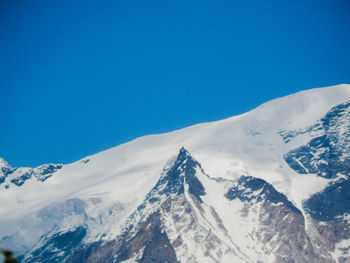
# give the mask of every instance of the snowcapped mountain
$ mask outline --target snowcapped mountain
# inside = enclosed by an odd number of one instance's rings
[[[247,113],[220,121],[200,124],[165,134],[146,136],[67,165],[53,164],[43,165],[36,168],[12,168],[4,159],[0,159],[0,247],[12,250],[22,262],[244,262],[350,262],[350,84],[305,91],[268,102]]]

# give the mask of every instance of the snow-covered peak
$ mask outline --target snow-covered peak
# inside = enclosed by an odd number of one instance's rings
[[[344,223],[345,214],[350,214],[349,204],[340,201],[335,205],[327,200],[349,200],[348,148],[350,103],[350,84],[304,91],[268,102],[247,113],[211,123],[204,123],[167,133],[142,137],[67,165],[48,164],[33,168],[4,168],[5,176],[0,177],[0,240],[9,245],[25,242],[28,249],[47,233],[52,232],[48,237],[58,238],[65,233],[78,234],[80,243],[82,236],[86,236],[85,241],[110,240],[121,234],[123,223],[134,211],[140,220],[153,213],[163,213],[163,228],[169,230],[167,246],[174,244],[179,257],[191,256],[191,248],[185,247],[194,240],[201,240],[210,247],[209,239],[219,248],[221,243],[223,251],[237,251],[238,245],[247,248],[239,257],[250,262],[256,262],[263,256],[263,262],[278,262],[273,255],[289,255],[289,249],[274,251],[282,244],[288,242],[295,226],[301,234],[296,246],[304,249],[312,246],[308,243],[308,215],[317,220],[340,218],[339,222]],[[251,234],[259,239],[263,229],[265,234],[262,243],[269,246],[257,251],[253,261],[247,260],[252,248],[260,245],[249,239]],[[160,229],[151,227],[159,225],[157,215],[140,225],[141,230],[152,228],[154,237],[164,233]],[[320,207],[333,207],[333,214],[327,215],[319,216]],[[327,167],[332,167],[332,174],[323,173]],[[1,158],[3,168],[8,164]],[[311,262],[299,258],[298,262]],[[33,224],[35,233],[36,241],[33,237]],[[182,240],[176,238],[179,232]],[[12,237],[2,239],[6,234]]]
[[[1,157],[0,158],[0,168],[5,167],[9,167],[9,165],[5,159]]]
[[[159,195],[164,195],[169,196],[169,194],[176,194],[176,195],[184,193],[186,187],[188,187],[190,193],[194,196],[201,201],[201,197],[200,196],[204,194],[204,189],[196,176],[196,169],[201,169],[201,166],[198,161],[197,162],[183,146],[179,152],[175,160],[173,161],[171,166],[167,166],[163,172],[161,177],[156,186],[154,187],[153,192],[155,192]]]
[[[315,176],[301,175],[289,167],[283,157],[287,153],[309,142],[313,134],[307,131],[312,126],[318,123],[332,107],[350,100],[350,85],[340,85],[331,87],[308,90],[268,102],[247,113],[216,122],[198,124],[190,127],[163,134],[145,136],[102,152],[87,157],[74,163],[66,165],[55,171],[55,175],[41,183],[36,180],[29,180],[20,187],[11,187],[7,189],[0,188],[0,210],[1,220],[8,220],[17,219],[34,212],[49,205],[68,198],[79,198],[84,200],[97,197],[107,206],[116,200],[123,202],[134,200],[142,200],[158,180],[164,166],[172,155],[177,152],[181,147],[185,147],[202,164],[203,168],[210,176],[231,179],[236,179],[242,176],[252,176],[263,179],[285,195],[300,209],[302,200],[327,186],[328,180]],[[281,134],[299,134],[286,144]]]
[[[182,159],[184,160],[190,157],[191,157],[189,153],[185,148],[186,147],[181,147],[181,148],[178,155],[178,159]]]

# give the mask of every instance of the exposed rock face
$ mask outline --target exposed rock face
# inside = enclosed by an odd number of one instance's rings
[[[202,203],[201,196],[205,195],[205,191],[203,186],[200,182],[196,176],[196,168],[201,168],[199,163],[191,157],[185,148],[181,148],[179,153],[173,164],[171,160],[170,162],[171,167],[165,169],[166,171],[160,179],[157,184],[148,196],[146,200],[152,202],[159,201],[161,196],[162,197],[173,195],[179,195],[184,194],[186,184],[188,187],[189,193],[196,197]]]
[[[147,219],[141,226],[137,233],[130,238],[126,236],[121,240],[121,244],[119,249],[114,257],[115,257],[116,262],[121,262],[133,258],[138,261],[143,263],[146,262],[163,262],[174,263],[178,262],[176,256],[175,252],[166,233],[161,230],[161,224],[160,218],[161,216],[159,212],[150,215]]]
[[[308,144],[290,152],[285,157],[286,162],[294,169],[298,172],[302,174],[312,173],[325,178],[332,178],[327,187],[304,201],[304,210],[310,215],[317,234],[314,242],[332,252],[339,262],[350,262],[350,227],[348,215],[350,214],[350,101],[339,105],[330,110],[325,117],[321,119],[321,135],[311,140]]]
[[[336,182],[332,182],[322,191],[315,194],[308,199],[304,203],[305,210],[310,214],[313,219],[320,221],[342,221],[343,215],[350,214],[350,181],[347,177],[347,179],[340,179]]]
[[[313,129],[317,129],[320,135],[314,138],[306,145],[296,149],[290,152],[284,156],[285,160],[293,169],[302,174],[316,174],[319,176],[327,178],[335,178],[340,173],[348,176],[350,169],[350,102],[339,105],[330,110],[325,117],[321,119],[320,125],[313,126]]]
[[[0,186],[3,184],[7,190],[11,185],[21,186],[28,180],[34,178],[38,181],[44,182],[49,178],[57,171],[64,166],[61,164],[47,164],[39,166],[35,168],[14,168],[9,165],[4,159],[0,158]]]
[[[61,232],[53,234],[52,236],[44,237],[41,239],[38,247],[32,250],[29,257],[22,258],[21,262],[41,262],[45,263],[54,262],[64,262],[66,258],[70,255],[81,242],[86,234],[86,228],[80,226],[75,229],[71,229],[65,232]]]
[[[229,200],[239,199],[245,203],[244,209],[245,213],[254,213],[259,219],[259,225],[256,230],[250,232],[256,239],[261,241],[265,248],[265,253],[269,253],[276,255],[275,262],[292,262],[292,260],[296,262],[326,262],[326,259],[316,253],[311,243],[305,228],[305,221],[301,211],[294,206],[287,198],[286,196],[280,193],[270,184],[261,179],[255,178],[248,176],[242,176],[237,182],[225,195]]]
[[[248,176],[243,176],[239,178],[239,179],[236,185],[230,189],[225,195],[229,200],[233,200],[237,198],[242,201],[245,201],[268,202],[272,203],[276,205],[281,204],[295,213],[301,214],[300,210],[295,207],[287,198],[286,196],[278,192],[272,185],[261,179]]]

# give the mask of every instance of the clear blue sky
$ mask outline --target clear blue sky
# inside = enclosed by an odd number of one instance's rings
[[[0,154],[14,166],[35,166],[47,162],[68,163],[143,135],[166,132],[201,122],[217,120],[245,112],[268,100],[306,89],[343,83],[350,83],[350,0],[289,0],[284,1],[186,0],[131,0],[87,1],[37,0],[33,1],[1,0],[0,8]]]

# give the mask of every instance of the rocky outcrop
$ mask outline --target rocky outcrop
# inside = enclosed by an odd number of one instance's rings
[[[339,105],[331,109],[320,121],[320,136],[314,138],[306,145],[298,148],[290,152],[284,156],[287,163],[297,172],[303,174],[316,174],[319,176],[330,179],[328,185],[321,191],[314,194],[302,203],[305,211],[310,217],[313,233],[311,233],[312,241],[318,247],[321,254],[327,254],[325,251],[331,252],[338,262],[350,262],[350,256],[349,252],[350,228],[350,222],[348,216],[350,213],[350,101]]]
[[[9,165],[4,159],[0,158],[0,186],[4,185],[5,189],[8,189],[12,185],[21,186],[28,180],[33,178],[38,181],[43,182],[49,178],[56,172],[64,166],[61,164],[47,164],[39,166],[35,168],[14,168]]]
[[[286,162],[297,172],[303,174],[316,174],[319,176],[327,178],[335,178],[340,174],[349,175],[350,169],[350,101],[339,105],[331,109],[320,121],[320,126],[312,126],[319,131],[319,135],[315,138],[311,139],[309,143],[296,149],[291,151],[284,156]]]

